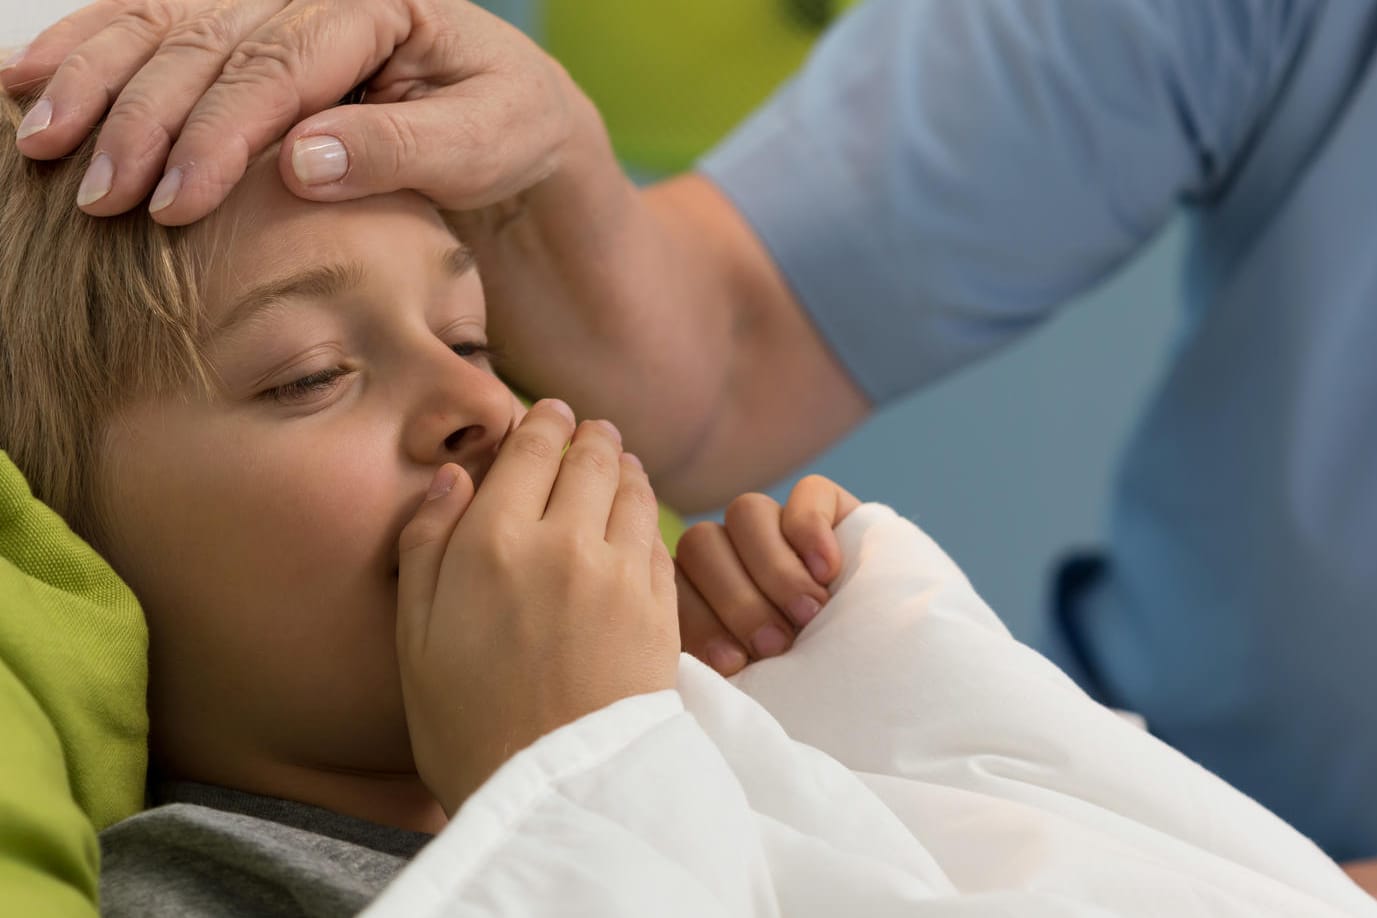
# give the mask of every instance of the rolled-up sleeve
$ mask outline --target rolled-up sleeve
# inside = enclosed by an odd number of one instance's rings
[[[883,403],[994,349],[1109,273],[1154,235],[1184,198],[1203,202],[1226,189],[1231,166],[1245,154],[1293,55],[1303,47],[1310,4],[1274,0],[870,0],[836,26],[797,76],[699,165],[752,224],[824,337],[873,402]]]

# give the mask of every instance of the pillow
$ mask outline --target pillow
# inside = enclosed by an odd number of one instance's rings
[[[98,830],[141,809],[143,801],[147,749],[146,684],[147,632],[138,602],[110,567],[55,514],[32,496],[22,474],[0,450],[0,738],[0,881],[10,913],[28,915],[95,915],[98,884]]]

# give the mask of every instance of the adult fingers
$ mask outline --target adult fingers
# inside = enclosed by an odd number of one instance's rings
[[[444,558],[455,527],[472,500],[474,493],[473,481],[460,466],[449,462],[437,470],[425,499],[413,517],[403,529],[398,541],[399,559],[398,611],[397,624],[399,646],[423,647],[426,641],[431,608]]]
[[[14,53],[0,65],[0,76],[8,93],[15,96],[30,94],[43,85],[72,50],[95,34],[123,11],[127,4],[121,0],[98,0],[66,16],[45,29],[26,46]]]
[[[728,506],[725,513],[725,530],[751,579],[771,602],[789,618],[793,625],[801,629],[814,619],[828,598],[827,590],[816,582],[797,553],[785,538],[781,526],[781,508],[771,497],[759,493],[742,495]]]
[[[411,4],[403,0],[297,0],[239,42],[229,56],[217,80],[196,103],[169,152],[164,173],[149,204],[156,220],[167,225],[183,225],[204,217],[219,205],[242,177],[255,156],[274,142],[302,117],[324,110],[376,70],[413,31]]]
[[[750,660],[747,653],[717,617],[680,566],[674,569],[674,584],[676,589],[681,643],[682,649],[706,663],[722,675],[730,676],[744,668]]]
[[[585,421],[576,430],[570,447],[564,454],[545,509],[544,518],[581,528],[588,527],[604,537],[621,477],[621,435],[613,425],[604,421]]]
[[[572,115],[558,102],[565,94],[554,87],[538,88],[541,76],[515,80],[496,73],[473,77],[440,93],[389,104],[371,104],[335,107],[306,119],[288,133],[280,154],[280,171],[285,185],[300,197],[320,201],[346,200],[403,189],[416,190],[449,211],[472,211],[505,200],[549,176],[554,171],[556,152],[572,131]]]
[[[217,10],[211,0],[181,0],[178,4],[161,0],[140,0],[122,5],[119,12],[64,56],[19,131],[21,151],[36,159],[49,159],[67,155],[85,139],[94,125],[99,123],[119,94],[161,53],[160,48],[168,48],[176,60],[176,68],[159,67],[152,85],[147,77],[142,81],[143,91],[130,96],[123,109],[159,102],[161,96],[176,91],[194,91],[197,96],[217,76],[231,47],[251,28],[238,25],[244,19],[255,25],[272,12],[259,13],[265,0],[249,0]],[[156,142],[152,125],[139,124],[124,133],[145,145]],[[134,110],[146,120],[161,112],[156,108],[140,107]],[[194,98],[175,113],[178,124],[190,109]],[[109,168],[97,168],[97,175],[108,174]],[[117,142],[113,152],[126,153]],[[211,63],[191,59],[213,57]],[[157,88],[152,95],[147,90],[151,85]],[[279,8],[285,0],[272,5]]]
[[[536,403],[504,441],[474,501],[473,511],[493,523],[507,517],[532,521],[543,518],[560,469],[562,452],[575,428],[573,411],[563,402],[556,399],[546,399]]]
[[[89,112],[80,113],[77,126],[82,132],[101,116],[109,103],[104,87],[119,93],[104,121],[77,204],[98,217],[122,212],[140,204],[162,175],[166,158],[190,111],[220,75],[235,46],[286,6],[286,0],[240,0],[234,4],[212,6],[171,25],[150,60],[140,53],[139,43],[127,39],[117,31],[118,21],[81,46],[60,69],[45,94],[61,110],[69,97],[82,99],[76,86],[69,92],[65,80],[83,78],[95,85],[84,93]],[[89,72],[77,73],[71,66],[77,60],[90,60]]]
[[[842,560],[840,546],[834,531],[835,526],[860,504],[859,500],[834,482],[822,476],[810,475],[801,480],[794,488],[782,511],[781,528],[785,538],[804,563],[817,583],[827,587],[840,572]]]
[[[751,579],[723,527],[706,521],[692,527],[683,535],[678,548],[677,563],[701,594],[714,614],[741,645],[757,658],[772,657],[784,652],[792,645],[794,629]]]

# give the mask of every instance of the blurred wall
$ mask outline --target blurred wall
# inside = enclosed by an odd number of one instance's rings
[[[880,414],[854,436],[799,474],[817,470],[837,478],[864,498],[886,501],[927,528],[965,568],[976,585],[1016,632],[1028,633],[1042,605],[1049,563],[1069,546],[1094,543],[1102,529],[1106,497],[1116,453],[1159,366],[1173,319],[1181,231],[1176,226],[1109,284],[1068,307],[1058,318],[1012,348]],[[83,5],[75,0],[0,0],[0,47],[20,45],[49,22]],[[488,0],[539,34],[538,0]],[[783,498],[792,479],[776,489]]]

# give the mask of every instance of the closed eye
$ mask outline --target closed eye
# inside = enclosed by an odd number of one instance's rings
[[[302,378],[262,391],[257,397],[264,400],[272,400],[284,404],[288,404],[301,401],[313,395],[329,391],[342,376],[346,375],[348,371],[342,368],[335,367],[313,373]]]
[[[285,404],[297,403],[312,396],[327,392],[349,371],[343,368],[335,367],[316,372],[284,384],[267,389],[258,394],[257,398]],[[478,359],[490,363],[493,357],[493,351],[486,343],[471,341],[463,341],[450,346],[454,353],[464,359]]]

